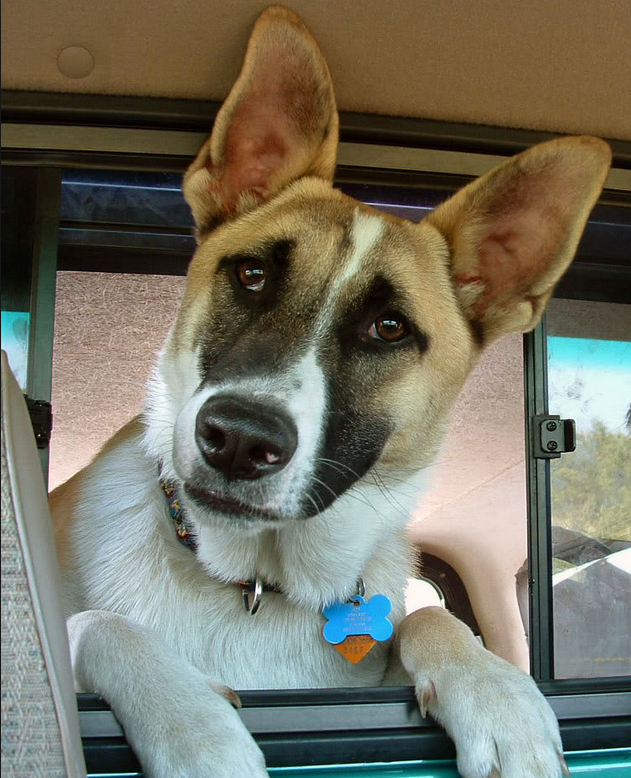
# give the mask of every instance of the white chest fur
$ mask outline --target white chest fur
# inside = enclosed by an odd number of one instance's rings
[[[82,491],[81,513],[90,511],[91,521],[78,521],[73,528],[73,545],[80,550],[81,567],[73,566],[66,572],[82,593],[81,601],[67,601],[69,614],[79,610],[98,609],[118,612],[156,631],[166,643],[210,678],[240,689],[379,685],[386,669],[389,645],[379,643],[358,665],[352,665],[324,640],[322,630],[326,621],[317,602],[322,590],[334,592],[336,581],[354,581],[360,573],[365,579],[368,597],[380,591],[392,599],[394,625],[403,617],[403,588],[408,567],[403,537],[373,555],[376,538],[369,545],[349,542],[341,525],[337,547],[325,548],[293,543],[289,559],[264,552],[254,541],[247,543],[239,556],[250,566],[255,553],[261,558],[262,575],[294,593],[294,599],[281,593],[264,592],[260,610],[253,616],[244,609],[240,587],[209,575],[214,548],[202,538],[199,556],[178,542],[151,461],[131,469],[115,495],[105,501],[103,489],[95,489],[95,483],[103,483],[109,460],[105,456],[89,475]],[[234,578],[250,577],[250,568],[233,569]],[[313,524],[311,543],[319,544],[318,528]],[[229,561],[229,554],[216,558],[220,568]],[[308,522],[298,530],[308,531]]]

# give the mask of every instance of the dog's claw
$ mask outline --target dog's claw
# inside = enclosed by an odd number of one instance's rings
[[[501,778],[501,772],[502,766],[500,757],[500,753],[497,741],[494,737],[493,739],[495,750],[495,754],[494,765],[489,773],[487,778]]]
[[[568,767],[563,755],[561,752],[557,752],[561,766],[563,774],[567,778],[571,778],[571,774]]]
[[[417,697],[422,718],[426,717],[429,705],[433,701],[437,701],[437,695],[435,686],[433,681],[429,680],[422,688],[417,688]]]
[[[235,709],[241,709],[242,705],[239,695],[229,686],[215,682],[211,680],[206,680],[212,690],[229,701]]]

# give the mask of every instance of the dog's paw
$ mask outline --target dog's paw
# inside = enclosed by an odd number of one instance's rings
[[[125,726],[127,737],[148,778],[235,778],[242,775],[251,778],[268,778],[263,754],[246,728],[235,709],[236,694],[229,688],[208,681],[195,689],[195,693],[179,700],[171,698],[161,711],[148,711],[141,722],[136,721],[129,729]]]
[[[530,676],[482,648],[480,658],[473,665],[444,668],[437,678],[416,678],[416,692],[422,712],[427,709],[445,728],[456,744],[458,769],[463,778],[560,778],[570,775],[562,755],[562,747],[558,724],[554,713]]]

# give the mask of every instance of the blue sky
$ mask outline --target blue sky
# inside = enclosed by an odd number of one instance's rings
[[[9,364],[21,388],[26,391],[27,356],[28,350],[28,335],[30,320],[30,315],[26,312],[1,311],[1,339],[2,347],[7,353]]]
[[[576,419],[578,432],[588,429],[596,419],[603,421],[611,431],[625,431],[624,420],[631,401],[631,342],[575,338],[548,337],[549,395],[550,413]]]

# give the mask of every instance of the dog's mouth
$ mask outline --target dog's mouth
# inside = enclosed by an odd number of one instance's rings
[[[216,491],[203,488],[189,483],[184,483],[184,490],[188,497],[198,504],[213,511],[254,521],[279,522],[284,519],[280,515],[243,502],[233,497],[221,494]]]

